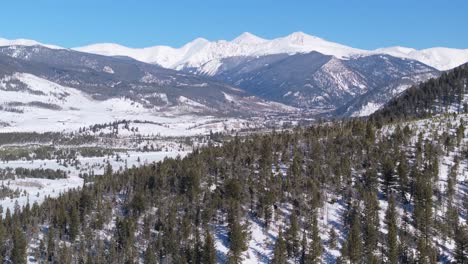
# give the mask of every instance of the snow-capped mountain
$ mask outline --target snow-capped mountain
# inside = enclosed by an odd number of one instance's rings
[[[238,88],[199,76],[172,70],[126,58],[117,58],[85,53],[64,49],[51,49],[41,46],[8,46],[0,48],[0,112],[4,112],[0,118],[0,123],[4,126],[13,126],[18,122],[49,122],[54,119],[56,123],[63,119],[65,124],[71,122],[77,125],[88,120],[109,121],[133,116],[136,119],[144,118],[151,121],[154,117],[187,115],[246,116],[259,115],[267,113],[283,113],[296,110],[292,107],[261,99]]]
[[[379,53],[388,54],[396,57],[413,59],[421,62],[431,66],[439,70],[447,70],[451,69],[468,62],[468,49],[456,49],[440,47],[431,48],[420,50],[410,48],[400,47],[390,47],[388,48],[383,48],[375,50],[374,52]]]
[[[205,39],[198,38],[178,49],[165,46],[157,46],[141,49],[133,49],[113,44],[96,44],[74,49],[79,51],[104,55],[119,56],[128,56],[144,62],[158,64],[164,67],[173,69],[194,68],[199,68],[199,73],[211,74],[215,74],[220,60],[224,58],[240,56],[260,56],[285,53],[289,54],[304,53],[315,51],[328,55],[332,55],[341,58],[364,53],[365,51],[326,41],[320,38],[308,35],[301,32],[296,32],[284,37],[271,40],[262,39],[250,33],[244,33],[232,41],[227,41],[223,40],[211,42]]]
[[[99,100],[122,96],[151,107],[163,107],[181,105],[193,100],[192,107],[197,106],[201,112],[220,111],[226,113],[252,112],[255,105],[264,110],[260,103],[249,105],[251,94],[260,100],[267,100],[272,109],[289,111],[285,105],[321,112],[337,110],[339,115],[360,115],[367,114],[410,86],[439,75],[439,69],[447,69],[468,61],[468,50],[437,48],[418,51],[413,49],[400,47],[378,49],[373,51],[352,48],[300,32],[296,32],[285,37],[268,40],[249,33],[244,33],[231,41],[211,41],[199,38],[179,48],[157,46],[141,49],[134,49],[115,44],[97,44],[74,49],[67,49],[46,45],[30,40],[3,41],[4,47],[0,47],[0,54],[34,64],[25,66],[16,61],[11,63],[22,66],[16,70],[35,75],[64,86],[80,89]],[[225,103],[239,97],[242,107]],[[271,101],[278,103],[273,107]]]
[[[366,94],[374,94],[373,100],[380,103],[384,103],[395,95],[395,87],[408,87],[432,77],[439,76],[439,71],[418,61],[399,58],[388,55],[374,55],[342,59],[316,52],[290,55],[286,54],[280,54],[255,57],[233,57],[220,60],[222,65],[212,78],[237,86],[259,97],[280,102],[298,107],[323,111],[341,108],[343,106]],[[354,108],[347,110],[352,112],[360,110]]]
[[[216,74],[218,69],[221,65],[220,60],[231,57],[246,56],[261,56],[286,53],[286,54],[305,53],[315,51],[327,55],[331,55],[341,59],[357,56],[368,56],[378,54],[386,54],[398,57],[414,59],[440,70],[447,70],[468,62],[468,50],[443,48],[434,48],[421,50],[399,47],[384,48],[373,50],[366,50],[358,49],[332,42],[300,32],[296,32],[284,37],[269,40],[261,38],[246,32],[231,41],[222,40],[214,41],[198,38],[179,48],[174,48],[167,46],[157,46],[140,49],[134,49],[114,44],[104,43],[75,48],[74,50],[110,56],[127,56],[148,63],[158,64],[164,67],[180,70],[186,68],[196,69],[197,73],[212,75]]]
[[[52,49],[62,49],[64,48],[54,45],[45,44],[35,41],[36,40],[23,39],[7,40],[9,39],[0,38],[0,47],[3,46],[34,46],[38,45],[46,47]]]

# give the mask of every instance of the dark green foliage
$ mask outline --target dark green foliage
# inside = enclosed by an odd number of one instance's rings
[[[203,247],[202,256],[202,263],[205,264],[215,264],[216,262],[216,251],[213,238],[210,232],[207,230],[205,235],[205,239]]]
[[[286,263],[287,255],[286,243],[284,240],[283,235],[281,229],[278,235],[278,237],[276,241],[274,250],[273,254],[272,264],[281,264]]]
[[[397,232],[398,234],[396,216],[395,200],[392,195],[389,200],[388,206],[385,219],[386,219],[387,232],[387,251],[386,256],[388,260],[388,263],[394,264],[398,263],[398,245]]]
[[[457,236],[455,238],[456,246],[454,254],[457,263],[464,263],[462,264],[468,263],[468,227],[467,225],[463,225],[458,228]]]
[[[323,246],[320,234],[319,226],[316,213],[314,213],[312,217],[311,237],[311,241],[309,247],[308,263],[320,263],[322,258],[323,250]]]
[[[468,111],[462,103],[463,95],[468,93],[465,89],[466,80],[468,79],[468,65],[465,64],[443,74],[438,79],[432,79],[419,85],[408,89],[400,96],[392,100],[382,109],[372,115],[372,119],[378,122],[392,122],[406,120],[416,118],[424,118],[436,114],[445,113],[450,106],[456,106],[458,113]]]
[[[27,257],[26,253],[27,243],[26,238],[23,232],[19,227],[15,227],[12,236],[13,246],[11,254],[11,261],[16,264],[23,264],[27,263]]]
[[[287,247],[287,253],[290,258],[298,258],[300,249],[299,236],[299,226],[296,214],[292,213],[290,217],[289,227],[286,232],[285,235],[286,243]]]
[[[351,263],[361,263],[362,259],[362,239],[361,222],[358,210],[355,206],[352,210],[351,222],[350,231],[349,229],[346,243],[347,247],[347,255]]]

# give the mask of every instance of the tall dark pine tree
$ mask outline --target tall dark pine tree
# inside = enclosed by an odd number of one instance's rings
[[[467,225],[463,225],[458,228],[457,236],[455,238],[456,245],[455,252],[454,256],[455,256],[456,263],[460,263],[467,264],[468,262],[468,227]]]
[[[237,206],[233,206],[230,210],[228,217],[228,225],[229,233],[228,231],[230,248],[228,259],[229,264],[236,264],[241,263],[242,259],[242,252],[247,249],[247,241],[248,235],[247,231],[246,224],[241,224],[239,219],[237,210],[239,210]]]
[[[2,218],[1,220],[1,214],[4,213],[0,211],[0,263],[2,263],[4,262],[5,248],[5,236],[6,236],[5,232],[5,228],[3,222]]]
[[[361,263],[362,259],[362,249],[361,224],[359,212],[357,205],[352,209],[351,222],[351,226],[348,234],[346,243],[347,247],[347,254],[351,263]]]
[[[78,235],[80,222],[78,211],[74,205],[71,210],[70,216],[69,233],[70,241],[74,241]]]
[[[13,263],[18,264],[23,264],[27,263],[27,257],[26,253],[27,243],[25,236],[22,230],[18,227],[16,227],[13,232],[12,238],[13,244],[13,248],[11,254],[11,259]]]
[[[377,197],[377,193],[374,191],[364,191],[364,202],[363,219],[364,217],[363,226],[364,250],[365,257],[368,262],[371,263],[375,262],[376,260],[375,252],[377,248],[379,233],[379,207]]]
[[[285,234],[287,249],[288,257],[293,258],[297,258],[299,254],[300,249],[299,236],[299,226],[296,214],[293,212],[290,217],[290,224]]]
[[[397,225],[397,218],[395,206],[395,200],[392,195],[389,200],[388,207],[386,213],[386,223],[388,232],[387,235],[387,248],[386,255],[388,263],[393,264],[398,263],[398,247],[397,232],[398,234]]]
[[[276,241],[274,250],[273,255],[272,264],[282,264],[286,263],[287,259],[287,254],[286,243],[283,237],[282,231],[280,230]]]
[[[207,230],[205,235],[205,239],[202,252],[202,263],[205,264],[215,264],[216,262],[216,251],[213,238],[209,231]]]
[[[317,215],[314,211],[312,219],[311,241],[311,242],[309,246],[309,263],[320,263],[323,251],[323,245],[320,236],[319,224],[317,219]]]
[[[151,244],[149,245],[148,245],[145,251],[144,262],[146,264],[156,264],[158,263],[156,258],[155,251]]]
[[[55,261],[55,230],[51,227],[49,227],[47,237],[47,257],[48,261],[53,262]]]

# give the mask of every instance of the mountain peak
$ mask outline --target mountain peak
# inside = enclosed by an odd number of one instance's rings
[[[1,38],[0,39],[0,46],[43,46],[52,49],[62,49],[64,48],[54,45],[50,45],[44,44],[34,40],[24,39],[16,39],[12,40]]]
[[[298,44],[302,44],[307,40],[312,39],[319,40],[320,38],[310,35],[300,31],[296,32],[294,32],[284,38],[287,39],[293,43]]]
[[[264,42],[268,40],[259,37],[249,32],[244,32],[232,41],[232,43],[239,44],[258,44]]]
[[[190,48],[197,47],[201,47],[209,43],[210,43],[210,41],[204,38],[199,37],[184,45],[183,48]]]

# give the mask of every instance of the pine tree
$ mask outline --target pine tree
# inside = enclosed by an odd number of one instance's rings
[[[463,225],[458,228],[457,236],[455,236],[455,237],[456,246],[454,254],[456,262],[459,263],[467,264],[468,262],[468,227],[467,225]]]
[[[403,198],[405,202],[409,202],[406,195],[409,191],[409,184],[408,173],[409,167],[407,159],[404,153],[405,152],[400,152],[400,154],[397,169],[398,178],[400,194],[402,198]]]
[[[363,220],[364,218],[363,225],[364,251],[366,259],[370,262],[370,260],[375,259],[374,253],[377,248],[379,232],[379,216],[378,212],[379,208],[376,192],[372,191],[364,191],[364,201]]]
[[[209,231],[207,230],[205,235],[205,239],[202,252],[202,263],[205,264],[215,264],[216,262],[216,251],[214,243],[213,238]]]
[[[388,263],[395,264],[398,262],[398,247],[397,232],[398,234],[397,226],[396,213],[395,204],[395,200],[392,195],[389,200],[388,207],[386,213],[386,223],[388,232],[387,235],[387,252],[386,256],[388,260]]]
[[[334,229],[334,227],[331,227],[329,231],[329,236],[328,245],[331,250],[336,249],[337,245],[337,235]]]
[[[348,252],[348,256],[352,264],[353,263],[361,263],[362,257],[362,247],[361,226],[359,214],[357,206],[355,206],[352,210],[351,227],[349,231],[346,243]]]
[[[15,227],[13,233],[12,239],[13,243],[13,248],[11,254],[11,261],[16,264],[23,264],[27,263],[27,257],[26,253],[27,243],[25,236],[23,232],[19,227]]]
[[[50,226],[48,230],[47,245],[47,257],[48,261],[53,262],[55,261],[55,230]]]
[[[309,263],[310,259],[309,260],[308,248],[308,244],[306,234],[304,231],[302,235],[301,248],[301,252],[300,263],[302,264]]]
[[[72,242],[75,240],[79,233],[79,229],[80,221],[78,211],[74,205],[71,210],[70,217],[69,235],[70,239]]]
[[[280,230],[276,241],[274,250],[273,255],[272,264],[282,264],[286,263],[287,257],[286,243],[284,240],[283,235],[281,230]]]
[[[229,222],[229,238],[230,248],[228,262],[231,264],[236,264],[241,263],[242,260],[241,253],[247,249],[247,234],[245,225],[240,224],[237,218]]]
[[[299,239],[298,234],[299,230],[299,226],[296,214],[293,212],[290,217],[290,224],[288,229],[287,230],[285,235],[287,248],[288,257],[293,258],[294,258],[298,257],[299,249]]]
[[[310,263],[320,263],[323,251],[323,246],[322,241],[320,237],[320,233],[319,226],[317,218],[317,215],[314,211],[312,218],[311,242],[310,244],[309,257]]]
[[[154,248],[153,248],[150,243],[145,250],[144,263],[147,264],[157,264],[157,261]]]
[[[5,236],[6,236],[5,232],[5,228],[3,222],[1,218],[1,215],[2,213],[0,209],[0,263],[2,263],[4,262],[5,248]]]
[[[394,171],[394,163],[392,159],[390,157],[386,156],[383,161],[382,164],[382,174],[384,182],[383,183],[383,189],[384,193],[388,196],[390,191],[396,183],[396,179]]]

